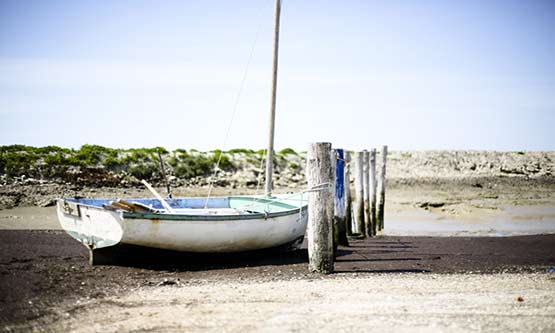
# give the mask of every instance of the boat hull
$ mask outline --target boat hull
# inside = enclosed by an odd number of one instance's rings
[[[300,238],[304,237],[306,226],[302,216],[297,212],[283,216],[263,219],[227,220],[191,220],[183,221],[177,220],[139,219],[124,219],[125,231],[121,240],[122,243],[172,250],[191,252],[236,252],[263,249],[274,247],[289,243]]]
[[[125,244],[177,251],[211,253],[224,253],[257,250],[277,247],[302,241],[306,230],[307,220],[306,206],[267,214],[252,214],[244,216],[229,215],[209,216],[196,216],[177,214],[141,214],[109,210],[99,207],[60,199],[57,203],[58,217],[63,228],[73,237],[91,249],[98,249],[120,244]]]

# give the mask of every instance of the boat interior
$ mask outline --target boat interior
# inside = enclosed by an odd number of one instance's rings
[[[295,195],[283,195],[271,197],[257,196],[238,196],[206,198],[167,198],[163,200],[173,209],[173,214],[201,215],[239,215],[283,212],[294,210],[307,205],[307,196],[303,199],[301,194]],[[164,207],[159,199],[153,198],[148,198],[128,199],[124,200],[118,199],[101,199],[71,198],[64,201],[75,204],[83,205],[112,210],[122,209],[123,210],[132,210],[124,207],[138,207],[158,213],[169,213]]]

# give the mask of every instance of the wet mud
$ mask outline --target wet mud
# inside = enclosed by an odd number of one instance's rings
[[[61,231],[0,230],[0,323],[2,327],[47,317],[54,321],[57,315],[54,310],[58,304],[83,300],[99,300],[131,292],[137,288],[151,287],[179,284],[201,285],[208,282],[221,281],[243,281],[253,283],[286,280],[302,280],[321,279],[320,275],[308,272],[308,254],[306,248],[294,252],[262,251],[248,253],[221,255],[197,255],[145,249],[118,249],[117,260],[108,265],[89,266],[87,249]],[[363,240],[351,240],[349,247],[339,247],[335,265],[335,272],[355,275],[369,273],[415,273],[419,274],[436,273],[442,274],[459,273],[479,274],[551,272],[555,266],[555,234],[511,237],[406,237],[384,236]]]

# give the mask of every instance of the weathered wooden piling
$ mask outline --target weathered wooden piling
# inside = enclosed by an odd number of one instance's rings
[[[334,244],[348,246],[346,223],[346,214],[345,199],[346,187],[344,175],[345,170],[344,149],[334,149],[336,159],[335,166],[335,184],[334,207],[333,233],[334,237]]]
[[[314,143],[310,145],[307,156],[307,179],[309,189],[316,189],[309,193],[308,210],[308,220],[307,231],[309,262],[309,270],[314,272],[325,273],[332,273],[334,268],[333,237],[334,195],[335,155],[332,156],[331,143]]]
[[[370,217],[370,202],[369,179],[369,153],[366,149],[363,152],[363,184],[364,206],[364,218],[365,222],[364,225],[364,229],[362,232],[364,235],[371,236],[371,232],[372,228]]]
[[[385,199],[386,177],[386,172],[387,150],[388,146],[383,146],[381,153],[381,160],[382,158],[381,166],[379,190],[379,199],[377,208],[378,230],[383,230],[384,228]]]
[[[364,236],[364,213],[363,178],[363,152],[356,152],[355,155],[355,203],[354,216],[356,224],[356,232]]]
[[[369,164],[370,170],[369,181],[370,179],[370,219],[372,227],[372,234],[374,237],[377,233],[378,226],[377,223],[376,207],[377,195],[377,189],[376,166],[376,150],[374,147],[370,152]]]
[[[352,199],[350,186],[351,172],[351,155],[349,151],[345,151],[344,154],[345,167],[344,169],[345,199],[345,214],[346,230],[347,236],[352,236],[354,227],[352,213]]]

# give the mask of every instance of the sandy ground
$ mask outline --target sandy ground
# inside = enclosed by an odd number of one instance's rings
[[[18,207],[0,210],[0,330],[7,332],[85,332],[280,331],[337,331],[342,332],[375,331],[555,331],[555,185],[553,181],[472,179],[459,182],[391,182],[387,193],[385,234],[376,238],[363,241],[351,241],[351,246],[339,248],[335,274],[323,276],[307,272],[307,250],[290,253],[260,253],[237,256],[176,256],[158,252],[150,253],[133,252],[135,262],[93,267],[87,265],[87,250],[60,230],[53,207]],[[144,196],[144,190],[87,189],[93,197]],[[54,194],[49,192],[40,199],[49,198]]]
[[[313,331],[324,332],[391,331],[527,331],[555,331],[555,276],[546,274],[455,275],[389,274],[338,274],[328,278],[252,283],[248,281],[214,281],[203,283],[184,283],[179,285],[156,287],[142,287],[120,297],[108,297],[99,302],[87,300],[71,305],[66,304],[56,309],[62,319],[45,326],[35,325],[36,331],[111,332],[215,331],[222,332],[250,332],[254,331],[285,332]]]
[[[0,232],[0,293],[4,296],[0,301],[0,323],[3,331],[70,332],[235,331],[368,331],[388,329],[401,331],[415,329],[426,331],[449,330],[552,331],[555,320],[555,235],[508,237],[404,237],[383,236],[372,239],[351,241],[350,247],[339,247],[334,274],[325,276],[307,272],[307,250],[285,253],[256,253],[222,256],[190,256],[157,251],[133,251],[128,253],[132,258],[115,265],[90,267],[87,263],[87,250],[61,231],[4,230]]]

